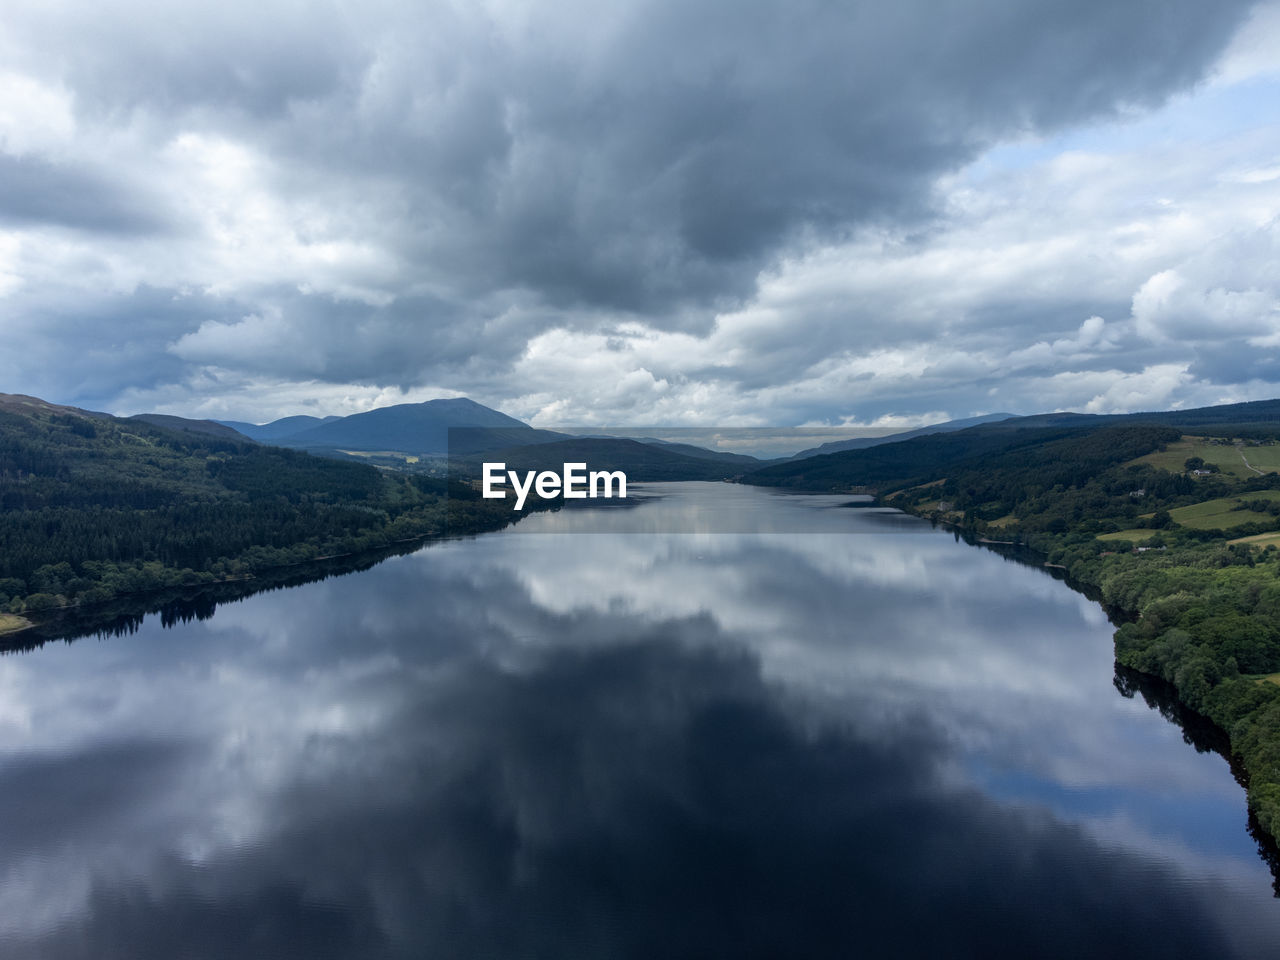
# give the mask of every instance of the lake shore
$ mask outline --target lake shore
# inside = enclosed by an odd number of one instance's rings
[[[1249,814],[1270,854],[1280,850],[1280,691],[1270,671],[1249,671],[1250,663],[1235,655],[1270,642],[1264,623],[1225,606],[1244,607],[1242,597],[1252,597],[1254,604],[1269,589],[1275,592],[1274,557],[1266,564],[1249,562],[1222,567],[1221,547],[1210,542],[1171,550],[1125,551],[1099,550],[1095,537],[1075,531],[1020,535],[1015,526],[1001,525],[997,535],[1006,541],[1013,536],[1015,549],[1034,552],[1042,566],[1058,574],[1072,588],[1101,603],[1117,626],[1113,637],[1117,664],[1165,683],[1180,706],[1220,730],[1246,791]],[[952,527],[969,544],[995,550],[1004,549],[987,538],[988,525],[964,523],[916,505],[892,503],[903,512]],[[1200,601],[1209,613],[1191,623],[1185,614],[1198,611]],[[1235,630],[1229,635],[1221,629],[1228,621]]]

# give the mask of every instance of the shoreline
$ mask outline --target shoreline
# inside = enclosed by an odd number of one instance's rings
[[[444,529],[396,539],[364,549],[261,567],[256,571],[187,583],[165,584],[117,595],[89,603],[70,603],[18,615],[0,612],[0,653],[33,649],[49,642],[64,641],[127,629],[126,625],[157,612],[182,617],[189,608],[197,618],[211,614],[218,604],[236,602],[267,590],[306,583],[365,570],[391,557],[409,554],[432,544],[470,538],[504,529],[522,519],[520,514],[459,530],[446,521]],[[527,512],[530,516],[546,508],[540,500]],[[5,617],[14,622],[6,627]]]
[[[157,613],[169,620],[211,617],[218,605],[242,600],[257,593],[362,571],[394,556],[407,554],[437,543],[499,531],[519,520],[518,516],[500,523],[481,523],[463,531],[435,531],[396,540],[368,549],[271,566],[249,573],[188,584],[175,584],[121,595],[92,604],[60,606],[36,618],[0,613],[0,653],[32,649],[52,641],[131,631],[148,615]],[[970,546],[981,547],[1040,570],[1099,605],[1113,625],[1112,643],[1116,666],[1146,677],[1162,687],[1179,708],[1218,731],[1227,748],[1223,754],[1245,789],[1250,828],[1269,862],[1280,863],[1279,820],[1260,816],[1259,788],[1272,786],[1231,735],[1231,731],[1211,715],[1188,703],[1175,683],[1157,673],[1137,667],[1122,656],[1122,630],[1142,619],[1140,610],[1106,601],[1100,579],[1073,575],[1074,565],[1052,562],[1043,547],[1018,540],[989,538],[979,529],[908,506],[881,503],[908,515],[943,525]]]
[[[1251,763],[1230,730],[1216,719],[1187,701],[1177,683],[1165,677],[1127,662],[1122,658],[1122,632],[1126,626],[1137,624],[1143,616],[1141,609],[1105,602],[1102,583],[1073,575],[1071,565],[1049,562],[1050,553],[1025,541],[998,541],[987,538],[980,530],[937,515],[936,511],[921,512],[904,505],[892,505],[903,513],[946,526],[968,545],[985,548],[1002,555],[1013,552],[1031,553],[1041,562],[1034,563],[1013,555],[1012,560],[1043,569],[1055,579],[1100,605],[1113,625],[1112,640],[1116,667],[1145,678],[1164,690],[1164,696],[1182,712],[1216,731],[1226,749],[1218,751],[1230,766],[1237,780],[1245,790],[1249,832],[1259,844],[1259,851],[1277,874],[1277,897],[1280,893],[1280,819],[1276,815],[1274,796],[1280,792],[1280,768],[1268,762],[1273,751],[1264,751],[1263,761]],[[1266,679],[1254,679],[1259,686],[1266,683]],[[1265,772],[1272,772],[1272,778],[1265,778]]]

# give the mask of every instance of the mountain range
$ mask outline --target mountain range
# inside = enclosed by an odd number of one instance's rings
[[[618,436],[585,436],[535,428],[501,412],[463,397],[389,406],[345,417],[293,416],[262,424],[239,421],[184,421],[180,418],[146,414],[138,417],[156,425],[189,431],[217,433],[216,427],[228,428],[256,441],[303,450],[322,455],[343,455],[343,451],[369,453],[392,452],[414,456],[443,457],[451,454],[469,458],[484,452],[502,452],[537,444],[558,444],[569,440],[590,441],[574,448],[618,451],[624,448],[607,443]],[[739,472],[756,469],[764,465],[853,449],[861,449],[934,433],[958,431],[974,425],[1012,418],[1012,414],[1001,413],[946,422],[879,437],[865,437],[827,443],[784,458],[765,460],[750,455],[711,450],[692,444],[639,436],[624,439],[664,450],[665,454],[717,462],[722,467],[735,466]]]
[[[329,416],[321,418],[304,415],[295,415],[260,425],[241,421],[217,421],[252,439],[267,442],[279,440],[318,426],[343,419],[337,416]]]
[[[260,425],[233,421],[224,423],[254,440],[320,453],[348,450],[367,452],[392,451],[421,456],[445,456],[451,452],[450,430],[461,431],[454,436],[453,452],[457,453],[459,441],[472,447],[479,442],[496,447],[563,439],[564,435],[537,430],[514,418],[466,398],[453,398],[384,407],[343,417],[290,417]]]
[[[765,470],[771,482],[796,482],[800,473],[812,476],[842,472],[840,458],[871,449],[936,435],[956,435],[962,438],[949,446],[959,449],[972,442],[982,449],[996,433],[1045,428],[1085,428],[1138,422],[1195,429],[1227,431],[1238,426],[1280,422],[1280,399],[1190,409],[1111,415],[1060,412],[1021,416],[999,413],[949,421],[879,437],[867,437],[829,442],[780,459],[767,460],[648,437],[629,438],[625,444],[615,443],[617,437],[585,436],[535,428],[515,418],[465,397],[389,406],[344,417],[291,416],[262,424],[240,421],[193,420],[168,415],[142,414],[131,418],[160,428],[227,438],[240,438],[341,459],[383,453],[399,454],[401,464],[416,457],[443,458],[449,456],[476,463],[482,454],[528,464],[561,454],[601,461],[654,478],[680,479],[736,476]],[[10,403],[37,404],[51,409],[74,410],[26,397],[8,397]],[[536,455],[515,452],[536,445],[548,445]]]

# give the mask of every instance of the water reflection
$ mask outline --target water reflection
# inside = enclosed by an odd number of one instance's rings
[[[751,509],[821,510],[823,535],[487,536],[399,557],[363,574],[261,595],[167,630],[151,617],[134,636],[48,648],[0,659],[0,954],[44,957],[301,956],[601,956],[1097,955],[1266,956],[1280,929],[1267,874],[1244,830],[1244,798],[1220,757],[1188,748],[1176,726],[1113,688],[1109,625],[1098,608],[1048,577],[929,531],[874,536],[876,515],[759,494]],[[688,512],[700,491],[666,490],[661,503]]]

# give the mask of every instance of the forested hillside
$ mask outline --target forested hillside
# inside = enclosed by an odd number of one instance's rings
[[[0,612],[33,613],[70,604],[88,604],[151,588],[247,576],[265,568],[383,546],[399,540],[444,532],[448,522],[456,532],[504,525],[510,514],[467,488],[448,489],[444,481],[386,473],[358,463],[327,460],[290,450],[207,434],[175,431],[134,419],[124,420],[8,396],[0,398]]]
[[[1169,427],[1141,425],[1106,428],[1060,427],[1014,430],[991,424],[947,434],[934,434],[859,450],[846,451],[770,466],[744,476],[745,483],[813,490],[844,490],[854,487],[869,487],[881,492],[942,480],[974,490],[973,498],[981,502],[1016,499],[1026,490],[1081,484],[1107,466],[1140,456],[1179,438],[1179,431]]]

